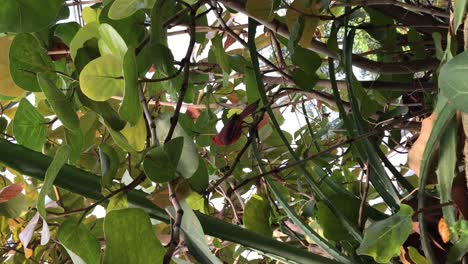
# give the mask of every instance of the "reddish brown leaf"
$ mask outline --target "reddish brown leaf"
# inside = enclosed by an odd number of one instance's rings
[[[258,101],[254,103],[249,105],[239,114],[232,115],[220,132],[213,137],[213,143],[218,146],[224,146],[228,145],[233,144],[238,141],[242,133],[242,121],[256,110],[258,105]]]
[[[229,35],[228,35],[225,42],[224,43],[224,48],[225,50],[229,48],[230,46],[236,42],[236,40],[234,38]]]
[[[438,116],[434,113],[432,115],[422,121],[422,124],[420,134],[418,138],[411,148],[408,154],[408,164],[410,168],[415,172],[415,174],[419,176],[421,162],[426,145],[432,130],[434,124]]]
[[[2,188],[0,191],[0,203],[3,203],[8,201],[14,198],[19,194],[21,193],[23,189],[23,185],[21,184],[12,184]]]
[[[468,192],[466,178],[464,173],[462,172],[457,175],[454,179],[452,186],[452,192],[451,194],[452,200],[462,216],[466,219],[468,218]]]

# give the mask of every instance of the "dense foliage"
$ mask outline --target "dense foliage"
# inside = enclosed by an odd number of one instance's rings
[[[468,195],[463,156],[468,150],[462,126],[468,128],[467,103],[468,63],[468,22],[464,23],[466,0],[442,1],[212,0],[106,0],[100,1],[26,0],[3,0],[0,4],[0,90],[0,235],[3,263],[274,263],[458,263],[468,251]]]

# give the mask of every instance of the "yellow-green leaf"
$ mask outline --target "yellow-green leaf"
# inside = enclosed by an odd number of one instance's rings
[[[122,61],[118,58],[112,55],[105,55],[92,61],[85,66],[80,75],[80,86],[82,91],[86,96],[95,101],[105,101],[116,95],[122,95],[124,84],[122,69]]]
[[[286,15],[286,23],[288,27],[289,32],[292,32],[296,21],[300,16],[304,17],[304,27],[301,38],[300,37],[299,43],[302,47],[307,48],[315,34],[316,29],[320,21],[318,17],[309,16],[305,17],[304,14],[313,15],[318,15],[319,6],[314,4],[310,4],[310,0],[296,0],[291,4],[291,8],[288,9]],[[301,14],[295,10],[299,10],[303,13]]]
[[[272,0],[248,0],[246,4],[246,8],[247,12],[251,14],[255,17],[264,20],[268,21],[272,21],[274,17],[274,1]]]
[[[0,40],[0,95],[8,96],[13,97],[18,97],[24,95],[26,91],[17,86],[13,80],[10,74],[9,57],[9,51],[12,41],[12,37],[2,37]]]
[[[129,125],[131,124],[127,124],[121,131],[122,134],[130,145],[138,152],[143,150],[145,147],[147,133],[144,118],[142,115],[138,123],[134,126]]]

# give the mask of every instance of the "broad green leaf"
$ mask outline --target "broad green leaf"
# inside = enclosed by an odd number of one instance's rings
[[[94,38],[99,40],[99,23],[95,22],[88,24],[78,30],[78,31],[74,36],[70,43],[70,54],[72,59],[75,60],[76,54],[77,56],[78,49],[82,48],[86,41],[87,41]]]
[[[468,74],[466,74],[468,69],[468,65],[466,62],[468,59],[468,51],[459,54],[442,66],[441,70],[440,70],[438,83],[440,88],[441,93],[447,98],[454,107],[464,112],[468,112],[468,104],[466,104],[468,97],[468,86],[464,84],[468,83]]]
[[[124,136],[128,143],[135,151],[139,152],[143,150],[145,148],[147,132],[146,127],[145,120],[143,116],[141,116],[139,121],[138,122],[135,126],[130,126],[132,125],[128,124],[121,130],[121,134]]]
[[[66,250],[70,256],[74,264],[100,264],[100,257],[101,253],[100,244],[97,238],[82,224],[77,223],[74,219],[69,219],[61,224],[57,234],[57,238],[60,243]]]
[[[13,133],[18,143],[33,150],[40,152],[42,151],[42,148],[46,140],[47,132],[47,128],[45,124],[45,120],[41,114],[37,110],[27,99],[22,99],[19,105],[14,119],[13,120]]]
[[[55,36],[62,40],[65,45],[70,46],[73,39],[77,33],[81,28],[81,26],[76,22],[67,22],[69,23],[65,23],[59,24],[57,25],[54,32],[54,36]]]
[[[39,1],[33,0],[3,0],[0,6],[0,32],[13,32],[17,33],[24,32],[37,32],[49,26],[56,18],[63,5],[63,0],[43,0]]]
[[[294,69],[292,73],[292,77],[293,81],[297,84],[297,86],[303,90],[308,91],[312,90],[315,86],[315,85],[318,80],[318,76],[313,72],[307,72],[301,69]]]
[[[76,131],[78,132],[80,128],[79,124],[79,120],[74,109],[73,110],[71,98],[67,98],[56,86],[54,82],[49,78],[48,74],[42,73],[38,73],[37,78],[39,85],[44,93],[52,109],[55,113],[64,126],[71,131]]]
[[[348,233],[346,229],[336,217],[333,213],[324,202],[318,202],[316,206],[317,206],[317,220],[319,224],[323,230],[323,236],[333,241],[352,240],[352,236]],[[357,226],[358,219],[359,215],[360,201],[355,198],[342,195],[335,195],[328,198],[346,218]],[[364,214],[364,222],[366,218]],[[346,200],[346,203],[341,202]]]
[[[109,211],[104,220],[104,231],[106,242],[106,247],[103,264],[127,263],[138,264],[161,263],[164,256],[165,250],[161,244],[157,239],[148,215],[142,209],[132,208],[127,209]]]
[[[109,18],[116,20],[124,19],[125,18],[130,16],[140,9],[152,8],[156,0],[115,0],[112,5],[109,11]]]
[[[253,195],[250,199],[245,205],[243,217],[243,222],[246,228],[253,231],[266,236],[271,237],[272,233],[272,229],[270,226],[270,205],[268,200],[263,197],[258,195]]]
[[[99,35],[99,39],[98,43],[100,52],[102,56],[109,54],[121,59],[122,61],[127,51],[127,47],[125,42],[119,34],[113,27],[108,24],[101,24],[98,29]]]
[[[247,12],[252,15],[256,18],[263,20],[269,21],[273,20],[274,16],[274,0],[247,0],[246,7]]]
[[[108,17],[111,5],[105,5],[99,17],[99,22],[108,24],[112,26],[120,35],[124,40],[128,47],[132,46],[136,48],[141,41],[142,41],[146,34],[147,30],[145,24],[145,19],[146,15],[143,10],[138,11],[132,15],[124,19],[120,20],[114,20]]]
[[[199,193],[203,193],[206,189],[208,187],[209,181],[209,177],[207,168],[204,159],[201,157],[199,157],[199,164],[197,169],[193,176],[188,179],[188,182],[191,188],[195,191]]]
[[[188,136],[186,132],[178,125],[176,125],[173,136],[173,138],[179,137],[183,137],[184,141],[182,153],[178,165],[177,170],[183,177],[187,179],[191,177],[197,171],[199,164],[198,165],[199,156],[197,151],[196,146],[192,138]],[[157,131],[158,140],[163,143],[167,135],[171,124],[170,119],[170,115],[161,115],[160,118],[156,119],[155,123]]]
[[[82,91],[86,96],[95,101],[105,101],[109,99],[113,96],[122,94],[124,87],[122,68],[122,61],[118,58],[112,55],[105,55],[92,61],[84,67],[80,75],[80,86]]]
[[[119,109],[119,115],[125,120],[129,122],[132,126],[136,125],[141,118],[143,111],[139,98],[138,73],[137,64],[135,55],[135,51],[133,49],[129,49],[125,55],[123,62],[124,86],[124,97],[121,105]]]
[[[20,87],[28,91],[39,92],[41,91],[36,76],[37,72],[47,72],[52,73],[55,69],[54,65],[48,55],[46,50],[42,47],[40,43],[33,35],[27,33],[23,33],[16,36],[15,37],[10,47],[9,59],[11,76],[14,82]]]
[[[305,0],[296,0],[291,4],[291,8],[288,8],[286,15],[286,23],[290,32],[292,32],[296,21],[300,16],[304,17],[304,27],[299,43],[302,47],[307,48],[312,39],[315,34],[315,30],[319,24],[319,18],[312,16],[306,17],[295,10],[301,10],[303,13],[311,15],[316,15],[319,13],[315,4],[311,4],[311,1]]]
[[[179,161],[181,156],[184,143],[184,137],[178,137],[173,139],[167,143],[161,146],[151,149],[145,157],[143,164],[143,168],[147,176],[153,181],[158,183],[162,183],[170,181],[177,177],[177,169]]]
[[[454,2],[453,11],[453,32],[457,32],[457,31],[459,27],[463,22],[464,17],[466,8],[467,6],[467,0],[458,0]]]
[[[70,146],[65,145],[61,145],[57,150],[53,160],[50,164],[45,174],[44,182],[39,194],[37,202],[37,208],[39,213],[43,219],[46,219],[45,203],[45,199],[46,195],[50,192],[53,186],[54,181],[60,170],[67,161],[69,157],[71,150]]]
[[[155,69],[157,69],[157,73],[161,75],[161,77],[166,77],[174,75],[178,71],[174,66],[175,63],[173,55],[171,51],[167,46],[160,44],[151,44],[150,47],[150,55],[152,59],[152,63],[154,64]],[[181,80],[182,75],[178,75],[178,77],[173,78],[166,82],[162,82],[162,84],[167,83],[169,84],[170,92],[174,92],[181,88],[181,84],[182,78]]]
[[[10,74],[9,56],[9,52],[12,41],[12,37],[1,37],[0,40],[0,95],[12,97],[18,97],[24,95],[26,91],[17,86],[13,80]]]
[[[184,236],[184,240],[191,254],[201,263],[210,263],[221,264],[222,262],[217,258],[213,255],[207,243],[203,229],[197,217],[189,205],[183,200],[179,202],[184,212],[182,219],[181,227]],[[175,213],[173,208],[171,206],[170,211],[171,215],[175,218]]]
[[[412,231],[412,218],[413,210],[409,205],[401,204],[399,212],[382,221],[375,222],[368,227],[364,232],[364,238],[360,246],[356,251],[358,255],[367,255],[373,257],[376,262],[381,263],[388,263],[392,258],[400,253],[400,248]]]
[[[105,143],[99,144],[99,154],[101,165],[101,176],[102,174],[101,183],[101,188],[108,188],[110,187],[119,167],[119,160],[117,152],[109,145]]]

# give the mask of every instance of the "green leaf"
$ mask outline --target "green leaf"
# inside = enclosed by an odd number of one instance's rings
[[[82,15],[83,20],[85,24],[89,24],[94,22],[98,22],[99,24],[99,19],[98,19],[101,12],[101,9],[89,7],[90,6],[83,8]]]
[[[39,92],[41,91],[36,76],[37,72],[47,72],[52,73],[55,69],[54,65],[48,55],[46,50],[42,47],[40,43],[33,35],[27,33],[23,33],[18,35],[14,38],[10,48],[10,52],[9,56],[11,77],[18,86],[28,91]]]
[[[125,138],[128,143],[135,151],[139,152],[145,149],[146,139],[147,133],[145,120],[142,114],[137,124],[134,126],[130,126],[132,125],[128,124],[120,131],[121,133]]]
[[[146,14],[141,10],[126,18],[121,20],[114,20],[108,17],[109,11],[112,5],[105,5],[100,14],[99,18],[99,22],[108,24],[112,26],[120,35],[124,40],[128,47],[132,46],[135,47],[142,41],[146,34],[145,20]]]
[[[17,33],[26,32],[36,32],[49,26],[56,18],[63,5],[63,0],[43,0],[39,1],[31,0],[3,0],[0,6],[0,32],[13,32]]]
[[[179,137],[183,137],[184,141],[182,153],[178,165],[177,170],[183,177],[187,179],[191,177],[197,171],[198,167],[199,156],[195,145],[191,137],[189,137],[185,131],[178,125],[176,125],[173,136],[173,138]],[[169,129],[171,125],[170,119],[171,115],[161,115],[160,118],[156,119],[155,123],[157,130],[157,134],[159,142],[164,142],[166,136],[167,136]]]
[[[104,223],[104,231],[106,242],[106,247],[103,264],[126,263],[138,264],[157,263],[162,263],[162,261],[165,251],[161,243],[157,240],[156,235],[152,227],[149,216],[141,209],[133,208],[128,209],[114,210],[109,212],[105,218]]]
[[[207,243],[203,229],[197,217],[194,213],[190,206],[183,200],[179,202],[184,212],[182,219],[181,228],[183,232],[185,242],[191,254],[201,263],[210,263],[221,264],[222,262],[217,258],[213,255]],[[175,217],[175,213],[173,208],[171,206],[170,212],[173,217]]]
[[[77,88],[75,91],[81,103],[98,114],[103,118],[105,122],[112,130],[116,131],[120,131],[125,127],[126,123],[124,120],[120,119],[120,117],[110,104],[109,102],[97,102],[90,99],[82,93],[81,89]]]
[[[191,188],[195,191],[199,193],[203,193],[206,189],[208,187],[209,181],[209,177],[207,168],[204,159],[201,157],[199,157],[199,164],[197,169],[193,176],[188,179],[188,182]]]
[[[119,167],[119,160],[117,152],[109,145],[105,143],[99,144],[99,155],[101,163],[101,176],[102,174],[101,184],[102,188],[108,188],[112,186],[112,182],[116,174]]]
[[[81,129],[76,131],[65,130],[65,143],[72,148],[69,159],[69,162],[72,164],[76,163],[80,158],[82,149],[83,149],[84,145],[84,137],[82,132]]]
[[[458,109],[464,112],[468,112],[468,104],[466,104],[468,97],[468,86],[464,85],[468,82],[468,76],[466,73],[468,69],[468,65],[466,62],[468,59],[468,51],[464,51],[466,52],[461,53],[456,56],[451,60],[442,66],[440,71],[438,83],[442,94],[449,99],[450,103]]]
[[[81,28],[81,26],[76,22],[67,22],[69,23],[65,23],[59,24],[57,25],[54,32],[54,36],[55,36],[62,40],[65,45],[70,46],[71,43],[74,37]]]
[[[60,225],[57,235],[57,238],[60,243],[66,250],[75,264],[100,264],[100,257],[101,253],[100,244],[98,240],[84,225],[76,223],[74,219],[69,219]]]
[[[293,51],[292,54],[291,59],[294,64],[298,66],[304,71],[310,74],[312,74],[316,72],[321,65],[322,63],[321,57],[315,53],[307,49],[301,48],[300,46],[296,46]]]
[[[67,98],[56,86],[54,82],[50,79],[47,73],[38,73],[37,78],[39,85],[44,93],[52,109],[56,114],[59,119],[65,127],[71,131],[79,131],[80,127],[78,118],[75,111],[71,105],[71,98]]]
[[[464,17],[466,8],[467,6],[467,0],[456,0],[453,7],[453,32],[457,32],[457,31],[459,27],[463,22]]]
[[[464,234],[463,233],[459,240],[455,242],[453,246],[450,248],[447,261],[448,264],[452,264],[459,263],[463,256],[465,256],[468,251],[468,234]]]
[[[401,204],[399,212],[382,221],[375,222],[368,227],[364,232],[364,238],[360,246],[356,251],[358,255],[367,255],[373,257],[376,262],[381,263],[386,263],[390,261],[392,257],[397,256],[400,252],[400,248],[412,231],[412,218],[413,210],[409,205]]]
[[[222,36],[218,34],[211,40],[213,46],[212,47],[214,50],[214,54],[216,58],[217,63],[219,64],[223,71],[228,73],[232,70],[231,69],[228,56],[223,46],[222,41]]]
[[[80,75],[80,84],[82,92],[91,99],[95,101],[105,101],[116,95],[121,95],[124,88],[124,82],[122,76],[122,61],[118,58],[112,55],[105,55],[92,61],[84,67]]]
[[[352,236],[347,232],[346,228],[342,225],[340,220],[336,218],[335,214],[331,211],[325,203],[321,201],[317,203],[317,220],[319,224],[323,230],[323,235],[327,238],[334,241],[340,241],[345,240],[352,241]],[[350,221],[357,226],[359,214],[360,202],[359,200],[355,198],[342,195],[335,195],[328,198],[346,218]],[[346,200],[346,203],[341,202]],[[365,221],[366,218],[362,219]]]
[[[429,264],[429,263],[426,258],[423,257],[418,251],[418,250],[413,247],[408,247],[408,253],[412,262],[413,262],[416,264]]]
[[[0,203],[0,216],[3,216],[7,218],[15,219],[24,215],[28,212],[29,208],[29,204],[28,200],[24,194],[20,193],[15,196],[15,197],[8,200]],[[4,180],[6,181],[1,181],[0,184],[0,189],[1,189],[7,186],[11,186],[11,182],[7,179]]]
[[[45,124],[45,120],[41,114],[37,110],[27,99],[22,99],[19,105],[14,119],[13,120],[13,133],[18,143],[33,150],[40,152],[42,151],[42,148],[46,140],[47,132],[47,128]]]
[[[246,8],[247,12],[257,18],[262,19],[260,20],[272,21],[274,17],[274,1],[272,0],[248,0],[246,4]]]
[[[106,210],[107,213],[113,210],[117,210],[124,209],[128,208],[128,202],[126,193],[122,192],[119,193],[111,198],[107,207]]]
[[[125,18],[130,16],[140,9],[151,8],[152,8],[156,0],[115,0],[112,5],[109,11],[109,18],[116,20],[124,19]]]
[[[70,146],[63,145],[58,148],[56,152],[53,160],[49,166],[45,174],[45,177],[43,185],[39,193],[37,203],[37,208],[39,213],[44,220],[46,218],[45,203],[45,197],[51,190],[53,186],[54,181],[60,170],[67,161],[69,157],[71,150]]]
[[[150,150],[146,156],[143,162],[143,168],[147,176],[153,181],[158,183],[162,183],[170,181],[176,178],[177,169],[179,161],[181,156],[184,143],[184,137],[177,137],[162,146],[159,146]]]
[[[245,206],[243,217],[243,222],[246,228],[253,231],[266,236],[271,237],[272,233],[272,229],[269,222],[270,220],[270,208],[269,201],[263,197],[258,195],[253,195],[250,199]]]
[[[88,24],[78,30],[78,31],[74,36],[70,43],[70,55],[74,61],[78,51],[78,50],[84,46],[85,42],[89,40],[94,38],[99,39],[99,23],[95,22]]]
[[[107,24],[101,24],[98,29],[99,35],[99,40],[98,42],[100,54],[104,56],[104,55],[108,54],[113,55],[123,61],[124,56],[127,51],[127,47],[125,42],[119,34],[111,25]]]
[[[292,73],[292,76],[293,80],[297,85],[297,86],[303,90],[308,91],[312,90],[318,80],[318,76],[313,72],[306,72],[301,69],[294,69]]]
[[[119,113],[122,118],[127,121],[134,127],[141,118],[143,111],[139,98],[138,91],[138,72],[136,59],[135,54],[133,49],[129,49],[126,54],[124,58],[123,64],[124,84],[124,97],[121,105],[119,109]]]

